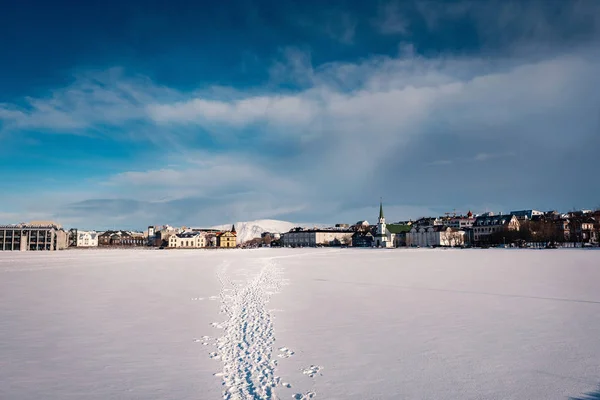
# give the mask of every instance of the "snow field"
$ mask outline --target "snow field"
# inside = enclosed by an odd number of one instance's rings
[[[67,251],[52,253],[0,253],[0,389],[2,399],[271,399],[581,399],[598,389],[600,378],[600,294],[596,287],[600,277],[600,252],[575,250],[457,250],[261,249],[257,250],[193,251]]]

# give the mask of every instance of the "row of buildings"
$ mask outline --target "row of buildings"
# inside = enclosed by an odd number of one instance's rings
[[[582,210],[562,214],[555,211],[543,212],[531,209],[514,211],[507,214],[487,212],[476,216],[470,211],[465,215],[446,215],[442,217],[426,217],[415,220],[386,223],[381,202],[377,224],[371,225],[366,221],[359,221],[353,225],[339,224],[331,228],[315,228],[311,229],[295,228],[281,236],[280,245],[288,247],[327,246],[381,247],[385,248],[402,247],[452,247],[475,246],[485,247],[495,245],[526,246],[530,244],[581,246],[598,246],[600,237],[600,211]]]
[[[359,221],[353,225],[339,224],[329,228],[295,228],[283,234],[264,232],[261,238],[252,239],[252,246],[262,245],[292,247],[340,246],[391,248],[398,247],[439,247],[511,245],[525,246],[532,244],[578,247],[600,245],[600,211],[583,210],[560,213],[553,211],[544,212],[531,209],[514,211],[507,214],[487,212],[476,216],[470,211],[464,215],[446,215],[442,217],[426,217],[415,220],[387,223],[381,202],[376,225],[371,225],[366,221]],[[57,223],[50,221],[34,221],[26,224],[0,225],[0,251],[62,250],[71,247],[85,248],[102,247],[152,247],[178,249],[217,248],[233,248],[248,244],[238,244],[235,226],[224,230],[186,227],[176,228],[168,225],[148,227],[147,232],[137,232],[122,230],[110,230],[101,232],[73,229],[66,231]]]
[[[0,225],[0,251],[48,251],[63,250],[69,248],[108,248],[145,247],[149,246],[164,248],[235,248],[237,244],[237,233],[233,225],[230,230],[223,230],[192,228],[183,227],[175,228],[167,225],[159,227],[150,226],[146,232],[139,232],[123,230],[110,230],[102,232],[73,229],[66,231],[61,225],[51,221],[32,221],[34,222],[9,225]]]
[[[97,247],[137,247],[146,246],[164,248],[231,248],[236,247],[237,234],[234,224],[230,230],[222,230],[184,227],[178,228],[166,225],[162,226],[149,226],[147,232],[136,232],[120,230],[115,231],[111,230],[99,233],[95,231],[85,231],[74,229],[70,230],[70,246],[82,248]]]

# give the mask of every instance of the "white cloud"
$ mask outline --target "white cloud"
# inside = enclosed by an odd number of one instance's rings
[[[441,176],[446,168],[418,168],[423,165],[452,165],[458,175],[464,165],[477,163],[477,173],[494,174],[485,168],[502,157],[515,157],[507,168],[516,167],[521,153],[535,148],[539,166],[548,169],[557,157],[592,140],[597,132],[597,111],[600,62],[598,48],[584,47],[548,54],[542,60],[519,56],[497,59],[472,56],[425,58],[406,51],[397,58],[378,56],[353,63],[334,63],[313,67],[305,53],[298,53],[290,68],[277,71],[282,81],[303,81],[298,90],[281,90],[270,83],[246,93],[230,88],[206,88],[188,93],[160,86],[142,77],[131,78],[115,70],[78,77],[73,84],[42,97],[25,99],[26,106],[0,104],[1,129],[29,129],[75,133],[94,132],[107,125],[117,128],[103,134],[122,136],[130,123],[141,123],[161,135],[146,135],[145,140],[158,136],[162,147],[172,136],[209,134],[222,139],[218,153],[205,150],[173,167],[165,167],[180,153],[185,153],[189,140],[179,142],[179,147],[165,146],[170,154],[154,161],[158,167],[150,169],[133,166],[112,176],[93,190],[71,198],[76,205],[88,199],[105,199],[115,206],[115,218],[128,215],[140,219],[158,219],[165,208],[172,222],[189,218],[210,220],[223,212],[235,220],[265,218],[279,212],[304,213],[302,220],[331,219],[339,215],[358,220],[365,201],[363,194],[383,192],[399,210],[418,207],[415,193],[446,184],[428,185],[423,181],[437,179],[425,174],[432,170]],[[102,203],[82,203],[87,206],[63,215],[66,220],[76,221],[94,207],[102,217]],[[360,198],[360,204],[345,206],[344,199]],[[480,197],[472,202],[485,203]],[[432,205],[423,204],[424,212]],[[406,190],[409,185],[419,190]]]
[[[35,129],[41,129],[55,132],[77,134],[85,134],[105,125],[119,127],[131,121],[138,121],[146,119],[145,110],[145,105],[158,98],[165,100],[172,98],[174,91],[155,85],[146,78],[141,77],[131,78],[125,77],[120,67],[100,72],[91,72],[77,76],[73,83],[66,87],[54,90],[49,96],[36,98],[28,97],[24,99],[24,106],[20,107],[8,104],[0,104],[0,118],[4,123],[4,129],[16,130]]]

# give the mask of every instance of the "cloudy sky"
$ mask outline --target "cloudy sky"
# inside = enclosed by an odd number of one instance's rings
[[[376,219],[379,198],[383,196],[387,219],[398,220],[451,211],[507,211],[526,208],[566,210],[599,207],[600,93],[600,2],[596,0],[350,1],[233,0],[225,2],[124,0],[120,1],[49,2],[31,0],[5,3],[0,16],[0,223],[16,223],[33,219],[54,219],[71,228],[142,228],[151,224],[205,225],[263,218],[329,223]]]

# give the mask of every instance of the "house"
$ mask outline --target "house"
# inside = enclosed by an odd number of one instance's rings
[[[149,226],[147,230],[147,245],[150,246],[154,246],[158,247],[162,245],[162,240],[160,232],[160,227],[153,226]]]
[[[430,226],[434,226],[443,225],[443,221],[441,218],[433,217],[424,217],[414,221],[413,225],[419,226],[421,227],[426,226],[426,227]]]
[[[443,221],[443,225],[456,229],[461,229],[472,228],[475,221],[475,218],[470,210],[466,216],[456,216],[448,218]]]
[[[406,245],[412,247],[427,247],[431,246],[436,247],[441,246],[446,247],[463,246],[465,243],[465,233],[466,232],[445,226],[435,225],[437,226],[421,227],[413,226],[406,236]]]
[[[216,236],[216,247],[223,248],[235,248],[237,244],[237,233],[233,224],[231,231],[225,231],[216,233],[215,238]]]
[[[156,247],[163,246],[168,246],[169,241],[170,237],[183,231],[177,228],[167,225],[163,225],[161,226],[149,226],[147,232],[147,245]]]
[[[570,224],[568,219],[564,218],[559,218],[552,221],[555,223],[556,228],[560,235],[560,238],[566,241],[570,240],[571,235]]]
[[[168,242],[168,248],[203,248],[207,246],[206,233],[190,231],[176,234],[170,236]]]
[[[372,234],[370,232],[356,231],[352,236],[351,238],[352,242],[352,247],[372,247],[374,238]]]
[[[520,227],[520,224],[516,216],[512,215],[494,215],[489,213],[484,215],[477,217],[473,227],[474,242],[477,244],[486,243],[489,239],[489,235],[498,232],[502,232],[507,230],[518,231]]]
[[[570,237],[570,241],[576,242],[587,243],[598,243],[597,232],[595,228],[596,220],[592,217],[587,216],[583,215],[585,216],[575,217],[569,219]]]
[[[352,235],[355,232],[349,229],[325,228],[320,229],[316,228],[312,229],[294,228],[281,236],[281,242],[282,246],[297,247],[332,246],[333,245],[347,245],[352,243]]]
[[[120,230],[118,231],[109,230],[98,235],[98,246],[108,246],[131,247],[144,246],[147,240],[143,233],[133,232]]]
[[[369,226],[370,228],[369,222],[365,220],[363,220],[355,223],[354,225],[350,226],[350,229],[354,231],[358,231],[365,232],[369,231]]]
[[[60,225],[52,221],[31,221],[33,222],[13,225],[0,225],[0,251],[31,251],[38,250],[53,251],[66,249],[68,246],[68,233],[64,231]]]
[[[76,247],[98,247],[98,233],[95,231],[84,231],[75,229],[73,233],[73,238],[74,240],[73,245]]]
[[[399,224],[387,224],[386,228],[390,232],[392,240],[393,247],[406,247],[406,237],[408,233],[412,229],[411,225]]]
[[[516,216],[520,221],[523,220],[530,220],[535,216],[539,216],[544,215],[544,212],[530,209],[531,210],[526,210],[512,211],[508,214]]]

